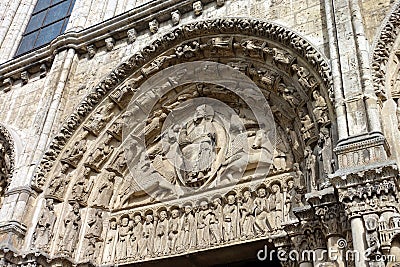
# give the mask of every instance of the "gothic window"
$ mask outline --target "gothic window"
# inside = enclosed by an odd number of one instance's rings
[[[32,16],[26,28],[16,54],[17,57],[22,54],[45,45],[49,43],[59,35],[65,31],[75,0],[38,0],[33,12]]]

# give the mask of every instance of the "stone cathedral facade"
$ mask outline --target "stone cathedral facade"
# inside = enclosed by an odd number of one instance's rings
[[[9,0],[0,3],[0,266],[210,266],[344,266],[369,267],[400,266],[400,195],[399,191],[400,135],[400,1],[389,0],[83,0]]]

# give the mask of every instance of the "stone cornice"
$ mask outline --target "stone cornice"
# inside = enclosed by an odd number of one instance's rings
[[[100,23],[79,31],[71,30],[57,37],[50,44],[8,61],[0,65],[0,86],[7,77],[15,80],[20,78],[20,73],[27,70],[31,73],[39,72],[39,66],[44,63],[48,64],[52,62],[55,54],[62,50],[72,48],[81,53],[87,53],[87,45],[94,44],[98,47],[105,46],[105,39],[112,36],[115,40],[124,39],[127,35],[126,31],[134,27],[137,32],[146,30],[150,21],[156,19],[160,23],[170,19],[172,11],[178,10],[183,14],[192,11],[192,6],[193,0],[168,0],[164,1],[153,1],[137,8],[131,10]],[[202,0],[203,5],[213,2],[213,0]]]

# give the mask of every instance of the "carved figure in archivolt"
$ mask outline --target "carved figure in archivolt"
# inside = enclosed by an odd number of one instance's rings
[[[90,193],[92,190],[93,185],[93,181],[90,178],[91,170],[89,167],[85,167],[83,174],[78,177],[76,182],[75,183],[72,188],[72,199],[78,201],[82,204],[86,204],[87,201]]]
[[[49,248],[53,234],[53,230],[55,222],[57,218],[54,210],[53,199],[46,199],[45,205],[42,209],[42,212],[36,227],[34,235],[34,244],[35,248],[40,249],[46,252],[49,252]]]
[[[88,224],[88,228],[85,237],[87,240],[88,247],[87,248],[86,254],[86,258],[90,260],[94,259],[96,252],[96,245],[97,243],[102,241],[103,223],[102,215],[103,215],[101,210],[97,210],[92,214],[90,215],[87,224]]]
[[[317,185],[316,181],[317,177],[316,174],[317,170],[316,169],[317,167],[316,162],[317,164],[317,159],[313,152],[313,151],[309,145],[305,149],[305,155],[306,175],[305,173],[306,181],[306,185],[308,185],[312,191],[317,190]]]
[[[97,136],[105,125],[109,122],[114,114],[112,110],[114,107],[114,103],[109,103],[106,105],[104,105],[100,107],[84,126],[87,130],[91,132],[95,135]]]
[[[108,172],[103,175],[102,176],[103,181],[102,182],[95,193],[93,199],[94,197],[94,202],[96,206],[103,207],[108,207],[111,199],[113,195],[115,178],[116,174],[113,172]]]
[[[296,217],[293,212],[293,208],[303,206],[302,199],[302,195],[298,192],[296,186],[295,188],[295,183],[293,180],[289,180],[287,184],[287,191],[285,203],[285,210],[284,215],[285,221],[297,220],[296,219]]]
[[[78,138],[82,137],[82,139],[76,141],[73,146],[72,146],[66,150],[64,158],[61,161],[66,163],[72,166],[72,167],[76,168],[76,167],[86,151],[87,147],[87,140],[83,135]]]
[[[318,153],[319,157],[320,169],[322,173],[320,175],[321,178],[319,183],[321,184],[321,188],[324,188],[330,185],[330,183],[327,176],[333,172],[332,165],[333,160],[332,143],[329,129],[323,126],[320,130],[318,143],[319,151]]]
[[[69,179],[67,179],[67,173],[69,168],[69,164],[63,163],[65,164],[62,164],[60,172],[54,178],[51,182],[48,189],[48,195],[57,199],[62,199],[64,195],[67,186],[69,182]]]
[[[318,90],[314,90],[312,94],[314,101],[314,107],[313,112],[315,116],[315,118],[318,124],[325,124],[330,122],[329,118],[328,117],[328,112],[327,105],[325,100],[320,94]]]
[[[78,203],[75,203],[73,206],[71,211],[69,211],[63,221],[63,230],[60,236],[61,241],[60,244],[60,251],[69,255],[72,255],[76,248],[78,242],[80,229],[82,224],[80,212],[80,207]]]
[[[114,150],[113,146],[106,143],[101,143],[95,150],[95,151],[90,154],[87,161],[86,166],[87,166],[93,169],[94,171],[99,172],[104,164],[108,159]]]

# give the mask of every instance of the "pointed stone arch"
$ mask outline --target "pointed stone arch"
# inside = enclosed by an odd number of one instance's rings
[[[239,202],[239,196],[247,194],[246,202],[264,198],[263,193],[268,193],[270,200],[280,204],[272,211],[274,223],[268,226],[268,233],[282,238],[282,222],[292,222],[297,220],[289,210],[303,201],[301,195],[317,187],[315,178],[325,177],[333,171],[332,162],[333,157],[332,148],[336,135],[335,114],[332,102],[331,73],[326,59],[307,41],[295,33],[281,26],[256,20],[230,18],[197,22],[181,26],[166,34],[147,46],[120,65],[91,91],[64,124],[60,132],[54,139],[40,164],[33,186],[47,200],[42,210],[33,238],[34,246],[40,250],[55,256],[74,257],[76,262],[95,259],[94,253],[105,253],[96,258],[103,263],[130,262],[128,250],[121,254],[116,255],[117,240],[116,233],[126,234],[135,218],[140,218],[138,224],[143,228],[147,219],[152,226],[155,217],[160,217],[161,212],[169,214],[168,220],[172,221],[174,211],[178,210],[183,219],[185,208],[203,204],[209,207],[217,207],[221,215],[227,211],[222,208]],[[208,195],[194,201],[180,202],[165,205],[148,199],[134,179],[126,179],[127,171],[121,134],[126,108],[138,88],[147,80],[167,67],[198,60],[218,62],[232,67],[242,72],[259,86],[272,108],[277,128],[280,150],[273,163],[274,169],[266,180],[260,184],[244,182],[225,194]],[[147,126],[151,126],[153,121],[159,122],[163,111],[160,107],[189,98],[200,96],[213,96],[217,99],[225,99],[216,93],[220,88],[203,84],[207,89],[199,92],[197,83],[174,88],[174,94],[161,97],[151,114]],[[170,253],[183,254],[200,249],[190,242]],[[266,231],[264,225],[258,225],[258,231],[249,230],[242,238],[255,238],[255,234],[265,237]],[[259,126],[248,123],[255,134],[251,139],[255,145]],[[71,234],[71,221],[76,221],[75,230],[82,235]],[[168,77],[168,86],[172,86],[178,77]],[[195,210],[191,210],[185,217],[189,222]],[[148,260],[150,252],[142,251],[144,260]],[[214,242],[220,242],[215,228]],[[156,140],[160,135],[158,131],[151,139]],[[84,243],[88,251],[79,250]],[[262,149],[262,144],[256,145],[254,149]],[[47,217],[52,219],[51,223],[46,222]],[[285,199],[290,196],[291,204]],[[43,226],[51,224],[51,229]],[[206,248],[213,248],[207,244]]]
[[[390,62],[390,58],[394,56],[394,47],[397,39],[400,33],[400,3],[398,2],[394,4],[394,5],[389,15],[385,19],[374,42],[372,51],[371,56],[371,61],[372,71],[375,93],[383,100],[387,99],[388,87],[390,84],[390,80],[387,79],[387,75],[389,70],[388,67]]]
[[[111,91],[119,85],[142,66],[147,64],[158,55],[186,40],[203,36],[210,36],[214,34],[232,34],[237,33],[250,36],[259,37],[272,41],[296,53],[304,64],[307,64],[313,74],[302,71],[304,68],[297,71],[302,77],[298,77],[306,83],[309,78],[317,83],[326,96],[333,102],[332,75],[328,61],[312,44],[295,32],[280,25],[259,20],[236,18],[226,18],[213,20],[196,22],[181,26],[166,34],[154,41],[152,43],[133,55],[126,61],[121,64],[115,69],[94,88],[78,106],[62,126],[60,132],[53,140],[43,158],[39,166],[37,174],[33,183],[33,188],[40,191],[44,183],[45,175],[50,169],[53,163],[69,139],[84,120],[102,100],[109,95]],[[314,79],[318,77],[318,82]]]

